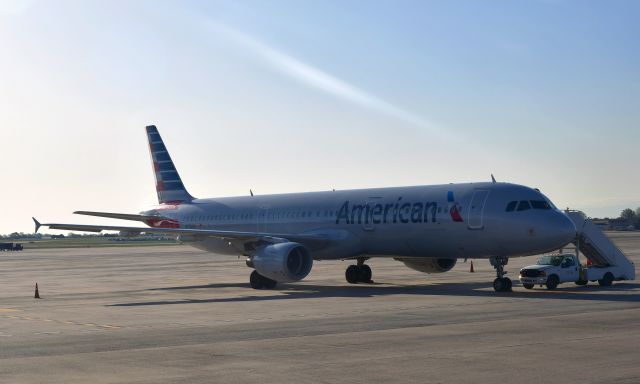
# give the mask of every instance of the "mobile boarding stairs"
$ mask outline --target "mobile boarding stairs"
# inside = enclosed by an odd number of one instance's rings
[[[574,210],[568,210],[564,212],[574,223],[577,231],[577,235],[574,241],[576,248],[576,257],[579,250],[589,261],[586,271],[588,276],[586,280],[595,280],[609,272],[613,275],[615,280],[635,280],[635,265],[602,231],[599,227],[594,224],[583,212]]]

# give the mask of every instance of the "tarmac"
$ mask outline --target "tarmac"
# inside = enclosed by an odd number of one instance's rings
[[[516,283],[512,293],[494,293],[491,283],[495,276],[488,260],[474,260],[474,274],[462,260],[448,273],[428,275],[416,272],[393,260],[371,259],[374,284],[348,285],[343,276],[349,261],[316,262],[309,277],[302,282],[280,285],[273,291],[255,291],[248,286],[249,272],[243,259],[206,253],[187,246],[32,250],[0,254],[0,383],[464,383],[640,383],[640,283],[616,282],[612,287],[561,285],[555,292],[537,287],[529,292]],[[616,244],[640,266],[640,232],[611,233]],[[533,263],[536,257],[512,258],[506,269],[514,280],[520,267]],[[33,299],[36,281],[41,299]]]

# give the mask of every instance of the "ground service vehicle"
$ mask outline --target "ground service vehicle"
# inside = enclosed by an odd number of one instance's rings
[[[597,281],[602,286],[610,286],[615,281],[635,279],[635,265],[583,212],[568,210],[564,212],[573,222],[576,228],[576,237],[572,242],[575,247],[573,254],[563,254],[561,249],[559,254],[543,256],[538,260],[537,264],[523,268],[520,272],[520,281],[526,289],[531,289],[536,285],[545,285],[549,289],[554,289],[560,284],[566,282],[574,282],[578,285],[586,285],[589,281],[593,282]],[[581,265],[579,255],[582,255],[587,260],[586,265]]]
[[[24,249],[23,248],[22,244],[16,243],[17,244],[11,243],[0,243],[0,251],[21,251]]]
[[[568,282],[573,282],[578,285],[585,285],[590,281],[597,281],[602,286],[610,286],[614,280],[619,280],[623,279],[623,272],[621,267],[613,266],[601,266],[589,265],[585,266],[581,265],[577,256],[573,254],[561,254],[557,255],[546,255],[539,258],[536,264],[522,268],[520,271],[520,281],[526,289],[531,289],[536,285],[544,285],[549,289],[554,289],[560,284]]]

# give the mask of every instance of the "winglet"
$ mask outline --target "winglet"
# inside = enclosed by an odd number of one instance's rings
[[[491,174],[491,178],[493,183],[496,183],[496,180],[493,174]]]
[[[35,232],[36,234],[41,226],[41,223],[39,222],[38,221],[35,217],[32,217],[33,220],[35,224]]]

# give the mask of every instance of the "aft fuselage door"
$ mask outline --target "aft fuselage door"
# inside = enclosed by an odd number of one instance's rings
[[[468,228],[476,230],[482,229],[484,228],[483,217],[484,210],[487,199],[490,192],[489,190],[475,190],[472,197],[470,204],[469,202],[467,217]]]

